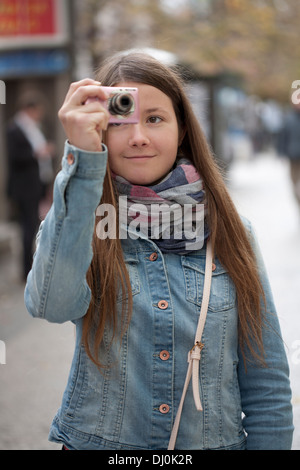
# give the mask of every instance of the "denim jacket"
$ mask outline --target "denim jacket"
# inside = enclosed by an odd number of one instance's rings
[[[25,291],[25,303],[32,316],[59,323],[71,321],[76,324],[76,342],[74,356],[67,385],[60,408],[52,423],[49,437],[51,441],[62,443],[69,449],[93,449],[106,450],[129,449],[166,449],[181,396],[187,368],[187,355],[193,344],[202,298],[205,262],[205,248],[186,255],[162,254],[153,241],[146,239],[122,239],[124,255],[131,281],[133,297],[133,312],[129,327],[121,342],[117,339],[109,348],[110,332],[107,326],[100,352],[102,360],[108,367],[101,373],[88,357],[82,344],[82,320],[89,306],[91,293],[86,281],[86,274],[92,258],[91,243],[95,221],[95,212],[100,200],[107,161],[107,148],[98,153],[87,153],[66,143],[62,166],[54,184],[54,202],[39,232],[37,248]],[[199,381],[203,411],[196,411],[192,390],[189,386],[184,405],[175,449],[290,449],[293,431],[290,384],[288,366],[268,279],[249,223],[245,221],[256,250],[259,268],[267,300],[268,324],[264,331],[264,343],[268,368],[248,365],[246,373],[239,350],[237,335],[238,322],[235,287],[222,265],[215,259],[208,313],[202,338],[204,346],[200,363]],[[123,299],[117,298],[120,306]]]

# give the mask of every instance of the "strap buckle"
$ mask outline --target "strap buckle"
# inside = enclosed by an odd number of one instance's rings
[[[201,341],[197,341],[194,345],[190,351],[191,354],[195,349],[197,346],[200,350],[201,352],[204,347],[204,345]]]

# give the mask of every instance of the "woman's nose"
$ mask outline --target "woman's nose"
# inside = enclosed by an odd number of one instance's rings
[[[139,123],[137,124],[133,124],[131,127],[131,133],[129,139],[129,145],[132,146],[144,146],[149,144],[150,140],[148,136],[145,128]]]

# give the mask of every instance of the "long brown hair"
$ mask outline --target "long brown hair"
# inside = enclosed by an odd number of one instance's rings
[[[262,301],[264,294],[258,274],[254,253],[247,233],[228,192],[222,176],[184,90],[184,83],[178,72],[164,65],[147,54],[139,53],[120,53],[105,61],[95,77],[105,86],[113,86],[119,83],[128,81],[146,84],[158,88],[172,100],[179,127],[184,132],[180,148],[181,152],[192,162],[201,176],[205,186],[208,211],[208,221],[214,253],[227,271],[235,285],[237,294],[239,326],[239,342],[244,359],[257,361],[263,363],[263,344],[262,337],[263,315]],[[83,341],[88,355],[99,367],[103,366],[97,352],[103,338],[105,325],[109,324],[115,334],[117,326],[116,301],[117,292],[121,287],[124,300],[121,319],[121,335],[125,332],[129,321],[132,307],[132,298],[129,278],[123,257],[120,240],[107,238],[103,241],[94,234],[93,245],[94,255],[87,277],[92,293],[92,300],[83,322]],[[108,170],[105,179],[101,202],[113,204],[117,208],[117,196]]]

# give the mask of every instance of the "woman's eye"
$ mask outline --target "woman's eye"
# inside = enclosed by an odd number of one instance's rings
[[[118,127],[122,126],[122,123],[109,123],[109,127]]]
[[[115,127],[120,127],[125,125],[127,123],[111,123],[108,125]]]
[[[161,118],[157,116],[150,116],[148,119],[149,122],[155,124],[156,124],[162,121],[162,118]]]

